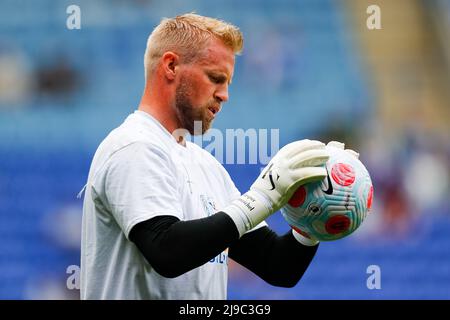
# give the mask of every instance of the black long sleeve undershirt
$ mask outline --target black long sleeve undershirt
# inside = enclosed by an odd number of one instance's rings
[[[230,247],[229,253],[229,257],[248,269],[270,284],[275,286],[284,287],[292,287],[297,284],[310,264],[316,253],[318,246],[305,246],[299,243],[294,237],[290,231],[280,237],[268,227],[263,227],[251,232],[247,233],[240,238],[237,242]]]
[[[317,250],[317,246],[309,247],[301,245],[290,232],[280,237],[266,226],[246,234],[239,239],[237,229],[231,218],[221,211],[209,217],[188,221],[181,221],[173,216],[159,216],[140,223],[133,227],[130,233],[130,240],[134,242],[143,255],[156,271],[164,277],[173,278],[202,265],[216,256],[226,248],[230,248],[228,256],[250,270],[272,285],[286,287],[292,287],[298,282],[309,265]]]
[[[173,278],[202,265],[216,256],[227,248],[231,243],[239,238],[239,234],[234,222],[228,215],[222,212],[219,212],[206,218],[186,221],[181,221],[177,218],[173,216],[159,216],[137,224],[130,232],[129,239],[133,241],[152,267],[161,275],[169,278]]]

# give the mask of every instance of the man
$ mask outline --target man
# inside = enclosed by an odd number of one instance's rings
[[[146,83],[139,109],[132,114],[101,143],[94,157],[87,182],[83,213],[81,269],[81,299],[227,299],[227,260],[228,256],[274,286],[291,287],[296,285],[316,253],[318,242],[304,237],[294,230],[278,237],[263,220],[283,206],[301,184],[324,178],[327,173],[323,166],[329,157],[322,142],[306,140],[293,142],[280,150],[245,194],[241,195],[225,170],[213,156],[185,139],[184,133],[201,134],[206,131],[228,98],[228,87],[232,79],[236,54],[241,51],[243,42],[242,35],[236,27],[222,21],[193,14],[187,14],[162,20],[149,37],[144,58]],[[201,132],[195,132],[195,121],[201,122]]]

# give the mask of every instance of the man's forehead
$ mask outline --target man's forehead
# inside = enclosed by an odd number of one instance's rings
[[[235,60],[235,55],[232,49],[226,46],[222,43],[217,40],[212,42],[203,50],[202,57],[199,61],[201,65],[225,72],[231,76],[233,72]]]

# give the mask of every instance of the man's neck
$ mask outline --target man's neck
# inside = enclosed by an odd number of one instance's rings
[[[166,90],[157,82],[154,81],[150,83],[146,83],[143,95],[139,105],[138,110],[148,113],[162,125],[176,140],[179,144],[185,146],[186,144],[186,140],[184,134],[180,134],[180,130],[176,130],[180,127],[174,108],[172,108],[170,104],[171,93]],[[149,89],[153,87],[153,90]],[[159,94],[155,94],[156,91]]]
[[[183,131],[178,130],[177,122],[173,121],[173,117],[171,117],[170,112],[164,113],[159,111],[155,108],[149,105],[143,104],[141,103],[137,109],[152,116],[156,120],[173,136],[177,143],[183,146],[186,146],[186,139],[184,135],[179,133]],[[176,132],[176,134],[173,133]]]

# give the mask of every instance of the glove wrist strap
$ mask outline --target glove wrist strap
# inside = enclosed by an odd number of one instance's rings
[[[273,213],[271,202],[261,193],[255,190],[250,190],[232,202],[229,206],[222,210],[230,216],[235,223],[239,232],[240,237],[260,223]]]

